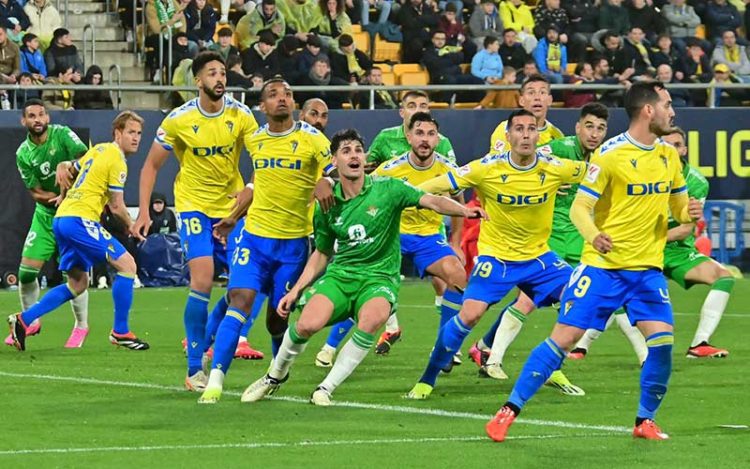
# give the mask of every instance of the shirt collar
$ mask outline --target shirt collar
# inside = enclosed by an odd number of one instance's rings
[[[358,195],[352,199],[346,199],[343,193],[341,182],[337,182],[333,189],[334,195],[338,200],[344,202],[355,199],[366,194],[369,190],[372,185],[372,176],[366,174],[364,182],[362,189]]]

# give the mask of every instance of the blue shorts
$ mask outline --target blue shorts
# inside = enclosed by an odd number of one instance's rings
[[[67,216],[53,219],[53,230],[60,254],[59,270],[66,271],[75,268],[87,271],[96,264],[107,261],[108,259],[115,260],[127,252],[120,242],[97,222],[88,220],[79,217]]]
[[[186,262],[199,257],[213,257],[219,265],[219,269],[222,270],[227,266],[227,251],[224,245],[217,239],[213,238],[213,225],[220,221],[220,218],[212,218],[198,211],[191,211],[187,212],[180,212],[180,238]]]
[[[407,256],[412,258],[420,276],[423,278],[426,274],[426,269],[435,262],[447,256],[456,255],[446,240],[445,236],[441,234],[425,235],[400,234],[401,248],[401,252],[403,256]]]
[[[658,321],[673,324],[672,308],[666,279],[660,269],[652,269],[640,271],[626,270],[609,270],[580,264],[574,271],[563,293],[558,323],[585,329],[591,328],[603,331],[610,314],[624,306],[631,323],[635,325],[638,321]]]
[[[280,300],[291,288],[295,284],[303,270],[309,254],[309,238],[281,239],[267,238],[251,234],[246,231],[242,231],[240,239],[232,254],[229,281],[226,290],[239,289],[252,289],[268,296],[272,307],[275,311]]]
[[[550,251],[534,259],[527,261],[504,261],[490,256],[480,255],[472,272],[466,289],[463,296],[464,300],[470,299],[485,302],[492,306],[503,298],[516,286],[528,296],[529,296],[537,307],[548,306],[558,302],[562,291],[572,272],[572,268],[553,252]]]

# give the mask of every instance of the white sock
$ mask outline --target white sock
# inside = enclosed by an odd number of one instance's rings
[[[599,338],[602,332],[595,329],[587,329],[583,336],[579,340],[574,348],[580,348],[584,349],[588,351],[592,343]],[[615,319],[613,313],[608,319],[605,325],[604,331],[609,328],[609,327]]]
[[[400,329],[399,326],[397,315],[395,312],[394,314],[390,315],[390,316],[387,321],[385,327],[385,331],[389,333],[393,333],[398,331]]]
[[[88,299],[89,297],[88,290],[85,291],[71,300],[71,305],[75,320],[75,327],[84,329],[88,329]]]
[[[691,347],[694,347],[703,342],[709,342],[711,336],[715,331],[720,321],[729,299],[730,294],[724,291],[711,289],[709,292],[703,304],[700,315],[700,319]]]
[[[273,378],[280,380],[287,376],[288,372],[297,356],[304,351],[308,343],[299,344],[295,344],[290,337],[290,332],[291,328],[288,328],[283,337],[282,343],[269,371],[268,375]]]
[[[486,344],[483,340],[483,338],[480,338],[477,343],[477,348],[481,351],[485,352],[489,352],[492,350]]]
[[[215,368],[210,371],[208,382],[206,388],[214,388],[223,389],[223,385],[225,374],[223,371],[217,368]]]
[[[511,343],[515,340],[523,325],[523,321],[518,318],[508,310],[503,315],[499,326],[496,332],[489,358],[487,360],[487,364],[502,364],[504,355]]]
[[[33,283],[19,283],[19,293],[22,310],[26,311],[38,301],[40,294],[40,288],[39,284],[36,279]]]
[[[436,294],[435,299],[435,306],[439,308],[442,306],[443,296],[437,296]]]
[[[336,348],[334,347],[333,347],[327,343],[325,343],[321,349],[321,351],[326,351],[334,353],[336,352]]]
[[[614,315],[618,325],[626,337],[630,342],[637,356],[639,363],[643,363],[645,361],[648,354],[648,348],[646,344],[645,339],[638,328],[631,325],[627,314],[616,314]]]
[[[248,341],[247,337],[243,336],[240,336],[239,339],[238,344],[240,343],[247,342],[248,342]]]
[[[221,0],[220,4],[221,14],[222,19],[226,19],[228,16],[230,10],[231,4],[231,0]]]
[[[332,368],[326,377],[320,385],[331,393],[350,375],[363,360],[369,351],[369,348],[363,348],[356,344],[353,338],[350,338],[341,350]]]

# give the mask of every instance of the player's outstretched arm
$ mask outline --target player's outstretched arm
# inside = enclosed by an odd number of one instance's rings
[[[150,199],[156,179],[157,174],[160,169],[169,156],[169,151],[164,148],[161,144],[154,142],[150,149],[143,167],[140,174],[139,187],[139,211],[138,216],[131,229],[131,234],[139,239],[144,239],[148,232],[151,223],[149,211]]]
[[[572,205],[570,211],[570,218],[573,223],[586,241],[593,245],[596,250],[605,254],[612,250],[612,241],[609,235],[600,231],[594,222],[592,215],[597,200],[594,198],[579,192]]]
[[[35,202],[40,203],[44,205],[50,206],[54,206],[57,196],[58,195],[52,192],[46,191],[37,186],[29,190],[29,192]]]
[[[480,207],[467,207],[450,198],[443,196],[439,196],[431,194],[424,194],[419,201],[419,206],[433,210],[443,215],[459,217],[488,219],[486,212]]]
[[[454,216],[451,219],[451,229],[450,244],[463,264],[465,263],[464,253],[461,244],[463,232],[464,217]],[[452,197],[455,201],[463,206],[465,201],[464,198],[463,193],[461,193]]]
[[[703,217],[703,204],[698,200],[691,197],[689,198],[686,190],[681,190],[683,191],[671,194],[669,201],[669,207],[673,217],[676,221],[682,224],[691,223],[700,219]]]
[[[667,242],[680,241],[685,239],[691,235],[695,230],[695,223],[689,223],[685,224],[682,224],[668,230],[667,235]]]
[[[303,271],[298,280],[286,295],[280,301],[276,312],[282,317],[286,318],[294,308],[297,301],[300,295],[305,288],[311,284],[322,274],[329,262],[330,256],[316,249],[308,260]]]

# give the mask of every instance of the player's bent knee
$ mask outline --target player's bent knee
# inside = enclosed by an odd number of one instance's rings
[[[514,303],[514,307],[518,310],[525,315],[529,315],[536,307],[532,300],[528,296],[524,294],[520,294]]]
[[[557,323],[554,327],[550,337],[560,348],[567,351],[571,350],[584,334],[586,330],[571,326]]]
[[[488,307],[487,303],[474,300],[466,300],[463,304],[461,311],[459,313],[459,317],[467,326],[472,327],[476,325],[479,321]]]
[[[113,261],[111,261],[111,265],[119,272],[125,274],[132,275],[136,275],[137,267],[133,256],[128,253],[125,253],[117,259]]]
[[[246,315],[250,313],[255,296],[251,290],[245,289],[233,289],[229,291],[229,296],[230,306],[246,313]]]

